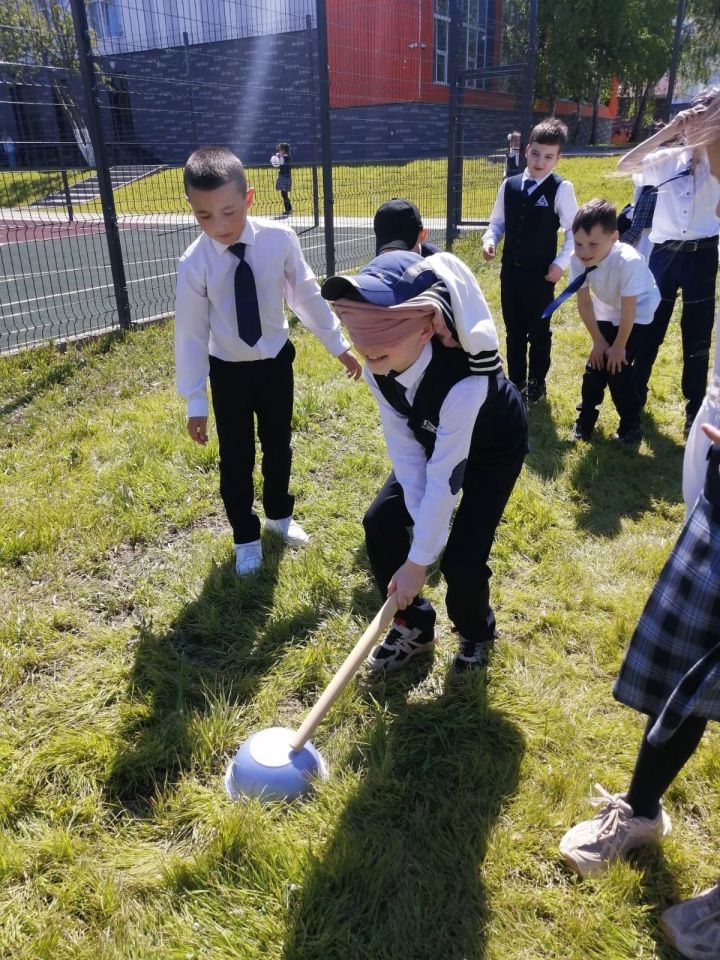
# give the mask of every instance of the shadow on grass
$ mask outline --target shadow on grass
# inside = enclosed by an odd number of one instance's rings
[[[270,621],[283,546],[273,535],[264,537],[264,564],[261,573],[241,580],[234,573],[234,557],[211,570],[198,597],[187,604],[169,630],[157,634],[150,624],[142,624],[134,653],[134,662],[125,709],[127,717],[106,786],[107,798],[138,815],[144,815],[155,796],[172,784],[197,761],[198,753],[207,750],[197,729],[197,719],[208,717],[220,702],[242,703],[251,699],[270,668],[295,637],[305,637],[319,625],[317,608],[305,605],[292,619]]]
[[[491,907],[480,877],[491,832],[505,803],[515,794],[524,744],[521,733],[507,717],[489,706],[484,678],[472,677],[435,699],[408,703],[408,691],[399,677],[383,684],[387,709],[376,724],[361,754],[366,776],[343,812],[324,850],[311,862],[303,887],[298,893],[285,941],[284,960],[325,960],[336,957],[379,960],[465,960],[485,957],[485,930]],[[412,669],[404,683],[416,684],[419,673]]]
[[[552,405],[545,400],[532,405],[528,408],[529,440],[530,449],[525,461],[526,467],[544,479],[551,480],[562,472],[567,451],[567,445],[561,442],[552,413]]]
[[[650,934],[656,942],[653,956],[661,960],[678,960],[682,955],[670,945],[660,926],[661,915],[666,908],[678,902],[681,898],[674,876],[670,870],[661,845],[654,844],[634,852],[633,857],[634,861],[641,871],[640,892],[640,900],[647,905],[650,928]]]
[[[56,345],[51,344],[43,348],[37,355],[31,351],[27,352],[28,360],[27,376],[29,384],[23,392],[9,401],[0,404],[0,417],[9,415],[33,402],[53,387],[65,385],[79,372],[85,367],[87,358],[87,348],[81,352],[73,352],[69,357],[65,355],[67,345],[62,344]],[[93,356],[105,354],[111,351],[114,346],[123,342],[127,336],[126,331],[117,331],[94,338],[91,347]],[[51,356],[50,364],[38,374],[34,373],[38,356],[44,358]],[[88,332],[88,338],[92,338],[92,333]]]
[[[569,471],[569,484],[578,497],[577,523],[579,528],[600,536],[613,537],[620,533],[622,517],[638,518],[651,509],[655,501],[680,502],[681,496],[683,446],[658,430],[653,419],[648,417],[644,424],[645,442],[639,449],[597,435],[590,444],[581,444],[583,453]]]

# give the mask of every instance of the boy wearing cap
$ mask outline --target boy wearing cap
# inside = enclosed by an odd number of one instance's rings
[[[489,555],[495,532],[527,453],[527,423],[520,392],[502,375],[497,336],[486,302],[471,271],[454,255],[443,253],[424,258],[414,252],[391,250],[382,253],[356,276],[328,278],[321,290],[346,326],[359,354],[365,359],[364,376],[377,401],[392,471],[364,517],[367,553],[380,595],[397,593],[399,613],[384,641],[369,654],[368,665],[373,671],[393,671],[403,667],[415,656],[434,648],[436,611],[421,594],[428,567],[443,553],[440,569],[447,583],[446,611],[460,642],[453,666],[456,674],[485,667],[495,634],[495,620],[489,597]]]
[[[549,118],[534,127],[526,151],[527,166],[524,171],[503,181],[490,217],[489,226],[483,237],[483,256],[486,261],[494,259],[498,244],[505,234],[501,271],[501,303],[506,332],[508,376],[522,391],[527,403],[536,403],[546,395],[546,377],[550,367],[551,349],[550,320],[541,316],[554,297],[554,286],[568,266],[573,247],[572,225],[578,206],[572,184],[553,173],[567,139],[567,127],[557,119]],[[558,228],[564,230],[564,240],[559,253],[557,249]]]
[[[379,207],[374,217],[373,226],[376,238],[376,255],[389,250],[413,251],[425,256],[440,252],[438,247],[427,243],[428,231],[423,225],[418,207],[409,200],[402,198],[393,198]]]

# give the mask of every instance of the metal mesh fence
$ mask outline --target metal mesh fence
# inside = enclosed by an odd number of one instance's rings
[[[244,161],[256,193],[253,215],[274,218],[285,217],[276,171],[268,162],[278,142],[289,142],[293,162],[290,225],[297,233],[308,261],[317,274],[358,268],[374,254],[372,216],[378,205],[393,196],[409,196],[421,210],[432,240],[442,247],[448,236],[448,129],[454,65],[464,71],[484,69],[507,57],[496,41],[503,4],[477,0],[365,0],[276,0],[272,3],[213,0],[209,3],[111,0],[0,0],[0,353],[50,339],[67,339],[172,314],[177,257],[198,234],[182,190],[182,164],[193,148],[214,143],[228,144]],[[450,175],[460,197],[456,222],[478,223],[488,216],[503,174],[506,130],[516,122],[518,97],[494,98],[499,86],[460,77],[465,94],[458,108],[462,144]],[[454,23],[463,42],[451,59],[449,27]]]

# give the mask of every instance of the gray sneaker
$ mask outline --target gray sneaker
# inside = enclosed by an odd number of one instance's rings
[[[481,670],[487,667],[494,640],[476,641],[468,640],[460,635],[459,648],[453,662],[453,672],[457,675]]]
[[[634,816],[633,811],[621,794],[611,795],[600,784],[595,784],[596,797],[591,798],[591,804],[603,807],[593,819],[579,823],[566,833],[560,842],[560,852],[566,864],[575,872],[584,878],[597,876],[605,872],[615,860],[624,858],[631,850],[653,842],[671,832],[671,822],[661,806],[659,813],[654,819]]]
[[[710,960],[720,957],[720,881],[713,886],[695,897],[681,902],[664,911],[661,918],[661,926],[665,935],[669,941],[682,955],[690,960]]]

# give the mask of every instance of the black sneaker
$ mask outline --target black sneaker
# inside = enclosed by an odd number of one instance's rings
[[[460,636],[459,650],[454,659],[453,670],[456,675],[481,670],[487,666],[493,645],[493,640],[474,641],[466,639]]]
[[[414,657],[420,654],[432,651],[437,639],[434,628],[435,614],[432,610],[432,617],[427,617],[427,625],[422,627],[408,625],[401,615],[396,617],[389,632],[381,644],[373,649],[366,660],[368,668],[372,671],[392,672],[401,669]]]
[[[627,428],[619,427],[617,431],[613,436],[613,439],[621,442],[629,446],[639,445],[643,438],[642,428],[636,427]]]
[[[579,419],[573,425],[570,437],[573,441],[591,442],[591,440],[594,428],[582,423]]]
[[[546,396],[546,386],[544,381],[539,381],[536,379],[530,378],[523,393],[524,398],[527,404],[536,404]]]

